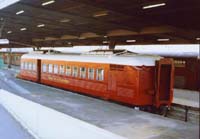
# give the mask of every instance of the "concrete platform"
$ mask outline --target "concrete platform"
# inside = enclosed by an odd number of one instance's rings
[[[199,104],[200,100],[199,101],[200,93],[198,91],[194,91],[182,89],[174,89],[174,96],[173,103],[176,104],[187,106],[195,108],[199,108]]]
[[[167,117],[171,117],[170,118],[182,120],[186,122],[195,123],[199,123],[200,111],[199,106],[200,100],[199,102],[200,93],[198,91],[194,91],[182,89],[174,89],[174,96],[173,103],[171,109],[168,113]]]
[[[34,139],[20,124],[1,106],[3,105],[0,105],[0,138],[3,139]]]
[[[36,139],[127,139],[103,129],[70,116],[41,105],[14,94],[2,89],[0,89],[0,104],[7,110],[11,113],[13,117],[29,131],[35,138]],[[31,108],[31,113],[30,111]]]
[[[161,139],[159,138],[168,139],[174,138],[179,139],[199,139],[199,124],[186,123],[182,121],[167,118],[157,115],[147,113],[143,112],[127,107],[113,103],[85,96],[54,88],[30,82],[17,79],[14,77],[16,73],[12,70],[13,71],[4,70],[0,70],[0,87],[13,93],[33,101],[67,114],[71,116],[95,125],[102,128],[110,131],[119,135],[132,139],[136,138],[139,139]]]

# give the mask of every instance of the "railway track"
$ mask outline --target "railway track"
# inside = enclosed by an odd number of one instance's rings
[[[188,122],[191,123],[199,123],[200,119],[200,109],[198,108],[197,108],[186,106],[179,104],[175,104],[173,103],[170,109],[167,114],[167,117],[173,119],[175,119]],[[9,72],[9,73],[4,71],[4,74],[0,74],[0,75],[4,80],[1,81],[1,84],[5,86],[3,87],[10,88],[10,86],[8,86],[8,83],[16,73],[15,69],[14,71]],[[23,91],[17,87],[16,89],[16,85],[13,85],[14,88],[15,86],[15,90],[19,90],[21,92],[25,92]],[[187,112],[187,117],[186,115]],[[2,73],[1,71],[0,73]]]

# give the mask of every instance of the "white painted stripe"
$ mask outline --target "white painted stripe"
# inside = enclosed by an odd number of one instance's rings
[[[125,139],[125,138],[114,134],[110,132],[92,125],[80,120],[74,118],[49,108],[22,98],[4,90],[0,90],[0,104],[1,104],[26,128],[27,128],[30,133],[37,139]]]

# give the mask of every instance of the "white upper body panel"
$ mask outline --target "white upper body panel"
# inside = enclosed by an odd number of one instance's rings
[[[160,56],[144,55],[137,54],[129,56],[113,56],[115,55],[109,56],[103,56],[85,55],[71,55],[53,54],[26,54],[22,56],[22,59],[34,59],[49,60],[62,61],[79,62],[95,63],[110,64],[126,65],[133,66],[155,66],[156,61],[161,59],[161,57]]]

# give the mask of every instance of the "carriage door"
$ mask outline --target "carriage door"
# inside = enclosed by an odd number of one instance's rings
[[[41,60],[39,58],[37,61],[37,82],[40,82],[41,78]]]
[[[161,59],[161,60],[157,62],[156,68],[157,72],[156,85],[156,106],[159,107],[161,105],[170,105],[172,101],[173,93],[174,74],[174,67],[173,60],[169,59]]]
[[[108,91],[109,95],[108,93],[106,97],[108,98],[109,97],[112,98],[110,97],[114,98],[116,96],[114,96],[116,92],[117,88],[116,81],[116,72],[111,70],[111,71],[108,72]]]

